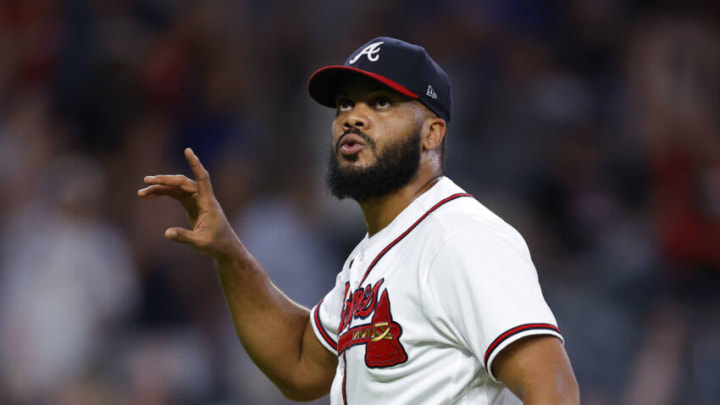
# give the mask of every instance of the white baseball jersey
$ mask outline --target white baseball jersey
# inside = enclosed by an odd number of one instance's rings
[[[351,253],[337,277],[335,287],[311,310],[312,326],[321,343],[340,358],[331,390],[331,404],[359,404],[378,403],[403,404],[519,404],[520,402],[490,371],[496,355],[512,342],[529,335],[550,334],[562,339],[553,315],[543,297],[527,246],[518,232],[447,178],[443,179],[409,205],[386,227],[371,237],[366,236]]]

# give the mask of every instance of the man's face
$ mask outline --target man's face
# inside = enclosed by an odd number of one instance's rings
[[[337,100],[336,116],[332,128],[332,145],[328,166],[327,182],[332,194],[339,198],[349,197],[361,202],[370,198],[388,194],[407,184],[416,174],[419,166],[421,147],[421,134],[425,113],[424,108],[418,103],[389,89],[369,78],[357,77],[342,88]]]

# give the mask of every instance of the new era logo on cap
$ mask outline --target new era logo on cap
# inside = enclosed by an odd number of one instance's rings
[[[437,99],[437,95],[431,85],[428,85],[428,89],[427,90],[426,95],[434,99]]]
[[[309,80],[308,89],[312,98],[322,105],[334,108],[337,94],[342,85],[354,76],[363,75],[378,81],[393,90],[423,104],[440,117],[449,122],[452,102],[450,82],[445,72],[430,57],[424,48],[391,37],[378,37],[360,47],[341,65],[327,66],[316,71]]]

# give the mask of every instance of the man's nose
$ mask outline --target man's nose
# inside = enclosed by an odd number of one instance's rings
[[[344,128],[348,129],[355,128],[360,128],[367,129],[369,125],[369,121],[367,113],[367,106],[362,103],[357,103],[349,113],[347,114],[343,123]]]

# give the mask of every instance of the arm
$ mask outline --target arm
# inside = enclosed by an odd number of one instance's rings
[[[249,253],[234,233],[213,193],[208,173],[204,168],[195,154],[188,148],[185,155],[197,181],[178,175],[147,176],[144,180],[149,186],[137,192],[140,197],[146,199],[162,196],[168,196],[179,201],[185,210],[192,229],[170,228],[165,233],[166,238],[189,245],[214,259],[220,279],[239,339],[254,362],[287,397],[298,400],[310,400],[328,393],[337,365],[337,358],[320,344],[312,329],[308,310],[293,302],[274,286],[260,265]]]
[[[551,336],[536,335],[523,338],[511,344],[499,353],[493,364],[493,370],[498,379],[502,382],[527,405],[550,404],[580,404],[580,398],[579,389],[567,355],[560,340]]]

